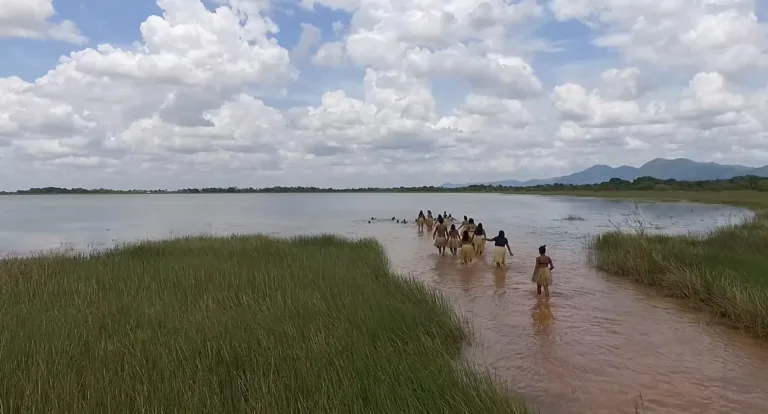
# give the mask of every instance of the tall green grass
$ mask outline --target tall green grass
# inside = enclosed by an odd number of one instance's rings
[[[196,237],[141,243],[87,255],[56,254],[0,260],[0,412],[9,413],[353,413],[528,413],[524,404],[495,383],[490,376],[456,360],[467,337],[466,325],[446,300],[420,283],[392,274],[382,247],[373,240],[351,241],[330,236],[297,238],[286,240],[257,236],[233,236],[224,238]]]
[[[590,259],[596,267],[609,273],[625,277],[642,284],[656,287],[663,295],[687,299],[697,308],[711,311],[734,325],[759,337],[768,337],[768,194],[755,191],[687,192],[676,191],[644,192],[639,191],[595,192],[581,191],[572,195],[638,199],[679,200],[736,205],[753,209],[756,215],[740,224],[723,227],[703,235],[657,235],[644,230],[641,223],[632,232],[614,231],[597,236],[590,244]]]

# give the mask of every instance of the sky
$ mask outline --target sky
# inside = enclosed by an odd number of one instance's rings
[[[47,186],[100,188],[145,188],[308,186],[335,187],[411,186],[560,176],[597,164],[638,166],[654,158],[688,157],[697,161],[759,166],[768,164],[768,2],[759,0],[101,0],[0,0],[0,190]]]

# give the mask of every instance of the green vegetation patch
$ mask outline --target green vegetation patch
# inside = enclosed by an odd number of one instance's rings
[[[196,237],[142,243],[88,255],[50,255],[0,260],[0,412],[102,413],[106,412],[269,413],[528,413],[523,403],[493,382],[490,375],[475,370],[457,359],[468,333],[462,320],[445,299],[418,282],[392,274],[382,247],[373,240],[352,241],[330,236],[297,238],[286,240],[257,236],[233,236],[224,238]]]
[[[689,299],[697,308],[709,310],[740,328],[761,337],[768,337],[768,193],[754,190],[750,191],[591,191],[576,189],[559,193],[569,195],[658,200],[681,200],[734,205],[753,209],[756,215],[740,224],[723,227],[704,235],[665,235],[651,234],[639,227],[630,232],[613,231],[597,236],[591,243],[591,260],[596,267],[609,273],[625,277],[643,284],[657,287],[661,293],[668,296]]]

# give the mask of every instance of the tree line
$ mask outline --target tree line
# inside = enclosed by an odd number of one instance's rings
[[[728,179],[693,181],[685,181],[670,179],[663,180],[651,177],[640,177],[632,181],[615,178],[602,183],[578,185],[570,184],[552,184],[523,187],[478,184],[455,188],[447,188],[436,186],[404,187],[381,188],[375,187],[343,189],[298,186],[294,187],[279,186],[262,188],[216,187],[178,189],[174,190],[163,189],[147,190],[134,189],[130,190],[72,188],[52,187],[33,188],[8,192],[0,192],[0,195],[39,195],[62,194],[228,194],[251,193],[374,193],[378,192],[397,193],[445,193],[468,192],[479,193],[483,192],[496,193],[500,192],[523,193],[535,193],[581,191],[726,191],[741,190],[768,191],[768,177],[750,176],[741,176]]]

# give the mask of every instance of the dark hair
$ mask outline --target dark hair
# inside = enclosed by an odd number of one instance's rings
[[[441,225],[444,221],[444,220],[442,216],[440,214],[437,219],[437,220]]]
[[[469,222],[470,224],[474,224],[474,220],[473,218],[469,218]]]
[[[455,224],[452,224],[450,228],[451,231],[455,231],[456,229],[456,228]]]
[[[463,217],[464,221],[467,221],[467,217],[465,214]]]
[[[470,241],[470,237],[469,232],[468,230],[464,230],[462,236],[462,241],[464,242],[468,242]]]
[[[424,215],[424,214],[423,210],[420,210],[418,215],[419,217],[423,217]]]
[[[543,245],[538,248],[539,254],[543,255],[546,254],[546,245]]]
[[[483,235],[484,231],[482,223],[480,223],[476,226],[475,230],[475,234],[478,235]]]
[[[505,232],[502,230],[500,230],[497,237],[501,237],[501,238],[505,237]]]
[[[427,213],[430,214],[432,213],[431,210],[427,210]]]

